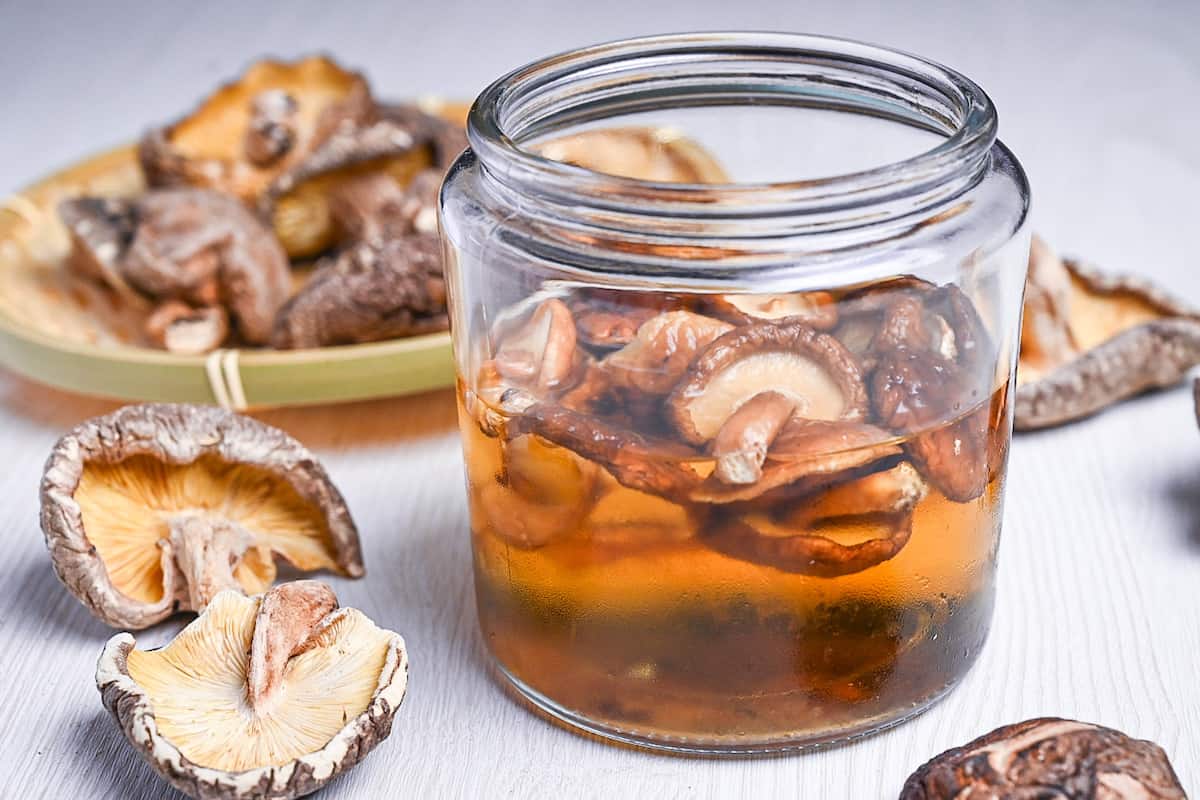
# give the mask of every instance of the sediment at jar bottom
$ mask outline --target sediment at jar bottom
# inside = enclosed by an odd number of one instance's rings
[[[545,602],[476,571],[479,622],[490,651],[507,674],[570,713],[617,733],[663,742],[687,741],[695,745],[746,746],[827,741],[872,729],[914,713],[959,680],[975,660],[986,638],[993,603],[991,582],[965,597],[934,594],[899,606],[858,595],[836,595],[805,608],[789,607],[783,596],[770,604],[744,596],[724,605],[709,601],[697,594],[681,599],[674,608],[606,613],[601,607],[580,616],[572,601]]]

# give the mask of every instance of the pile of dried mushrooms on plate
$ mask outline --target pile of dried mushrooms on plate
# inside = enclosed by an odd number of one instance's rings
[[[411,104],[390,104],[375,99],[365,78],[322,56],[287,63],[267,60],[254,64],[238,80],[221,87],[183,118],[145,134],[137,152],[147,189],[141,195],[114,197],[81,195],[61,201],[58,212],[72,239],[66,267],[76,278],[131,300],[131,307],[149,307],[139,343],[183,354],[199,354],[223,347],[310,348],[384,340],[447,330],[448,324],[435,198],[445,171],[467,144],[461,121]]]

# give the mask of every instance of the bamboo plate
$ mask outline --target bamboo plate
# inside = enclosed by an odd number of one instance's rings
[[[60,266],[69,249],[69,238],[54,209],[61,199],[83,193],[124,197],[142,191],[144,185],[133,146],[125,146],[82,161],[29,187],[0,205],[0,364],[37,381],[69,391],[126,400],[183,401],[215,403],[236,408],[319,404],[415,393],[454,384],[454,371],[449,334],[442,333],[368,344],[290,351],[250,349],[222,351],[206,356],[182,356],[136,344],[146,309],[68,276]]]

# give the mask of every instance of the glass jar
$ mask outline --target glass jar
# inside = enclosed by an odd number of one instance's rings
[[[508,74],[481,93],[469,116],[469,147],[447,177],[441,200],[480,626],[501,673],[533,704],[574,726],[627,742],[681,751],[747,753],[824,744],[881,729],[921,712],[959,682],[984,645],[992,611],[1021,296],[1028,246],[1028,187],[1020,166],[996,137],[996,112],[983,90],[963,76],[920,58],[854,42],[797,34],[693,34],[631,40],[554,56]]]

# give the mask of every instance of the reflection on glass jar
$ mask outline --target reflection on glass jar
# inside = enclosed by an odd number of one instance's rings
[[[885,727],[919,712],[960,680],[983,646],[990,620],[1011,411],[1009,403],[1025,256],[1028,191],[1018,164],[995,138],[995,115],[984,93],[964,78],[929,62],[856,43],[787,35],[709,34],[638,40],[581,51],[518,70],[483,92],[470,119],[471,146],[447,179],[442,200],[479,615],[483,635],[504,674],[537,706],[579,727],[643,745],[709,752],[754,752],[823,743]],[[771,147],[782,127],[796,146],[785,153]],[[745,118],[766,110],[762,124],[746,127]]]

